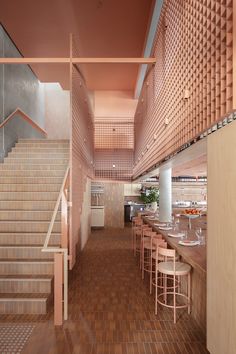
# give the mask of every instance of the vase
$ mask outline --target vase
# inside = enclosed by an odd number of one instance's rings
[[[152,202],[151,205],[151,210],[154,212],[156,212],[157,208],[157,202]]]

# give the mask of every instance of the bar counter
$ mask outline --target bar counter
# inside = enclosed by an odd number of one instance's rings
[[[175,249],[181,257],[181,261],[188,263],[192,266],[191,279],[192,286],[191,287],[191,297],[192,303],[191,310],[191,314],[201,328],[204,333],[206,333],[206,245],[199,245],[190,247],[184,246],[179,245],[178,243],[181,238],[177,238],[169,237],[167,234],[174,230],[166,231],[161,230],[153,224],[159,223],[157,219],[152,220],[148,218],[149,216],[142,216],[144,222],[150,225],[158,234],[162,234],[163,238],[167,241],[169,247]],[[184,216],[179,216],[179,232],[184,230],[188,230],[188,239],[196,240],[195,231],[197,227],[201,227],[206,234],[206,217],[202,216],[201,218],[193,219],[192,222],[192,228],[190,231],[188,228],[188,219]]]
[[[178,243],[181,238],[177,238],[169,237],[167,234],[174,230],[167,231],[161,230],[156,226],[154,224],[159,222],[155,220],[148,219],[148,216],[143,216],[144,221],[150,225],[154,230],[160,234],[162,234],[165,239],[171,248],[175,249],[182,258],[194,268],[206,273],[206,245],[201,246],[201,245],[189,247],[179,245]],[[188,219],[184,216],[179,217],[180,221],[179,226],[179,231],[186,230],[188,231],[188,239],[196,240],[195,231],[196,227],[200,225],[204,232],[206,231],[203,229],[207,227],[205,223],[206,217],[197,218],[192,220],[192,228],[190,231],[188,228]]]

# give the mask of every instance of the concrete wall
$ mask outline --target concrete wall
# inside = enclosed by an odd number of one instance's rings
[[[84,197],[83,201],[81,218],[80,235],[80,240],[81,250],[84,248],[91,233],[91,180],[87,177],[86,189],[84,193]]]
[[[31,117],[38,125],[44,128],[44,85],[40,83],[36,76],[32,71],[28,65],[15,65],[0,65],[0,121],[4,120],[8,115],[18,107]],[[0,151],[1,157],[4,153],[4,149],[7,152],[18,138],[28,138],[41,136],[37,133],[27,124],[23,122],[22,118],[15,117],[0,133]],[[1,25],[0,28],[0,57],[21,57],[21,55]]]
[[[62,89],[60,85],[56,83],[48,83],[44,84],[45,90],[45,129],[48,135],[48,139],[69,139],[70,131],[69,120],[70,122],[70,92]]]

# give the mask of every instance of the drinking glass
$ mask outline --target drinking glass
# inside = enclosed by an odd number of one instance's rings
[[[199,227],[196,231],[195,233],[198,239],[200,245],[205,245],[205,234],[204,236],[203,231],[201,227]]]
[[[203,236],[202,235],[202,228],[200,227],[198,227],[195,232],[195,234],[199,240],[199,237]]]
[[[176,218],[175,221],[175,229],[178,230],[179,230],[180,219],[178,218]]]
[[[184,242],[186,240],[188,235],[188,231],[186,230],[182,230],[184,231],[180,231],[184,234],[183,235],[181,238]]]

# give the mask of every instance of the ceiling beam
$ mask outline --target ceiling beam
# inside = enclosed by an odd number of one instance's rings
[[[72,60],[69,58],[0,58],[0,64],[55,64],[68,64],[71,62],[74,64],[155,64],[156,60],[155,58],[145,57],[143,58],[72,58]]]
[[[144,51],[144,57],[150,57],[157,28],[160,16],[163,3],[163,0],[156,0],[149,29],[149,30]],[[134,96],[135,99],[138,99],[140,95],[145,78],[147,70],[148,65],[144,63],[142,63],[146,65],[142,65],[139,71]]]

